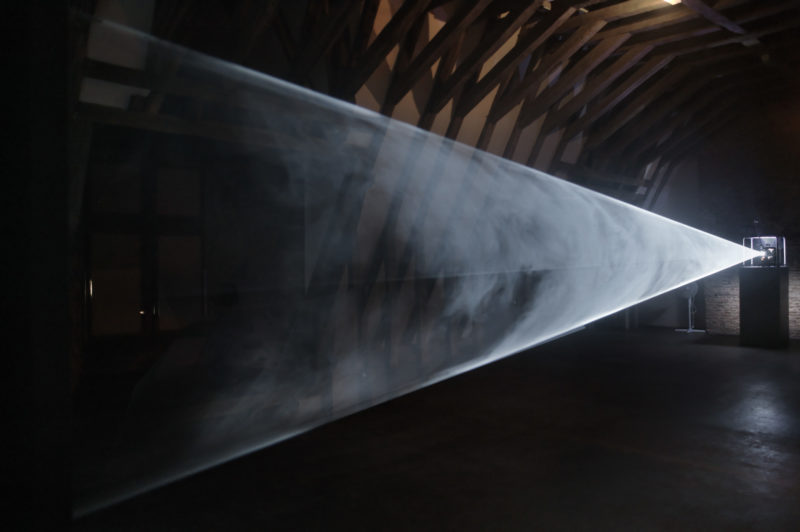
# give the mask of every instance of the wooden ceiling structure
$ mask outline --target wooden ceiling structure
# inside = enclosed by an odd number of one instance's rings
[[[326,93],[648,208],[672,168],[707,138],[738,119],[752,100],[793,96],[800,87],[800,0],[684,0],[676,4],[662,0],[349,0],[204,2],[156,0],[152,23],[153,35]],[[159,82],[169,65],[148,65],[144,73],[96,61],[76,54],[84,76],[153,89],[142,101],[133,100],[129,109],[112,111],[78,103],[78,115],[93,121],[183,133],[225,137],[227,131],[195,120],[189,125],[161,112],[165,93],[203,98],[174,74]]]

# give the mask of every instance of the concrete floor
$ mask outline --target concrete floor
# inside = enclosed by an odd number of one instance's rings
[[[718,530],[800,530],[800,347],[777,351],[738,347],[734,339],[660,331],[610,332],[590,329],[390,402],[74,522],[74,530]]]

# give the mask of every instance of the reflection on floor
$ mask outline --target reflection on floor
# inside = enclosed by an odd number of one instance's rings
[[[738,347],[734,340],[653,330],[624,333],[589,329],[336,422],[291,440],[76,521],[74,530],[571,530],[726,529],[799,530],[800,523],[800,347],[777,351]]]

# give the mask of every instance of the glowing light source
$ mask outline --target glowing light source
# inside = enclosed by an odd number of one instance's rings
[[[667,3],[671,5],[675,5],[681,3],[681,0],[663,0]]]

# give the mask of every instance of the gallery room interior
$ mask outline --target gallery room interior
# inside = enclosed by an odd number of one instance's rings
[[[15,530],[798,530],[800,521],[800,1],[790,0],[34,0],[13,8],[19,26],[14,91],[27,120],[13,140],[6,197],[8,309],[7,464],[3,476]]]

